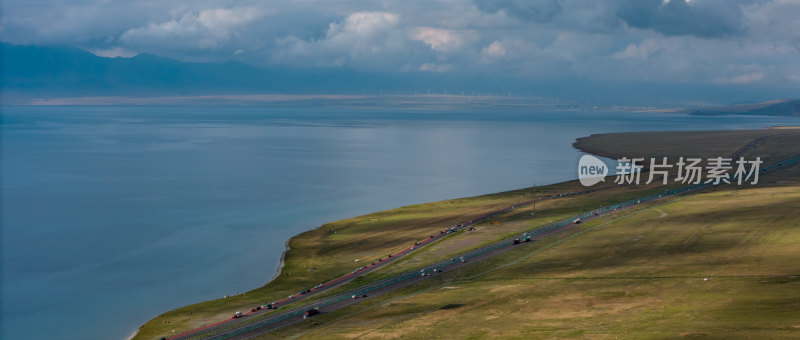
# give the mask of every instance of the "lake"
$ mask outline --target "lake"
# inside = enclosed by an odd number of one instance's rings
[[[159,313],[191,303],[241,292],[260,286],[274,275],[287,238],[326,222],[408,204],[496,192],[575,179],[579,153],[570,147],[575,138],[595,133],[623,131],[754,128],[776,125],[798,125],[798,118],[733,116],[715,117],[665,113],[574,111],[550,111],[522,106],[464,105],[387,106],[378,104],[342,105],[313,102],[249,106],[118,106],[2,107],[2,296],[0,336],[5,339],[121,339]]]

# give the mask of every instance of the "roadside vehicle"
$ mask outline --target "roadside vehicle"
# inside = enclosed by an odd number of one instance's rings
[[[309,310],[305,312],[303,317],[304,319],[320,314],[319,306]]]

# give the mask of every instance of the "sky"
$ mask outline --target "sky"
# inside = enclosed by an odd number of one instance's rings
[[[154,0],[132,1],[100,0],[3,0],[1,30],[2,40],[13,44],[66,45],[79,47],[105,57],[126,57],[147,53],[188,61],[238,61],[260,67],[347,67],[359,70],[403,73],[413,71],[447,74],[480,74],[538,79],[579,78],[583,79],[731,85],[781,84],[788,88],[800,89],[800,0],[388,0],[368,1],[322,0],[244,1],[222,0]]]

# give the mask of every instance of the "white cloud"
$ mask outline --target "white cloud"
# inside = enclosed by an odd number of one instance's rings
[[[319,49],[331,51],[345,51],[354,56],[361,55],[372,55],[377,54],[383,50],[386,45],[388,37],[392,32],[397,29],[400,19],[397,15],[386,12],[358,12],[350,14],[342,23],[330,23],[325,39],[313,42],[313,45],[317,45]]]
[[[652,54],[656,52],[661,48],[656,40],[652,38],[647,38],[639,44],[629,44],[625,50],[614,53],[612,57],[616,59],[640,59],[644,60],[649,58]]]
[[[400,20],[399,16],[395,14],[386,12],[356,12],[349,15],[342,24],[335,23],[331,23],[327,34],[328,39],[332,39],[339,35],[349,34],[364,38],[370,38],[383,33],[389,30],[396,28]]]
[[[507,54],[507,50],[505,49],[504,44],[500,41],[494,41],[489,45],[482,50],[482,53],[493,57],[502,57],[506,55]]]
[[[372,65],[387,65],[389,60],[393,60],[408,50],[408,39],[403,29],[399,25],[401,17],[393,13],[377,11],[378,12],[359,12],[351,13],[343,21],[330,23],[324,37],[320,39],[310,39],[306,40],[293,36],[289,36],[277,39],[276,48],[272,56],[274,61],[289,63],[320,66],[341,66],[351,64],[357,64],[362,67],[368,67]]]
[[[434,50],[442,52],[450,51],[461,46],[464,42],[464,38],[462,35],[455,31],[447,29],[430,27],[418,27],[411,30],[411,36],[412,38],[423,42]]]
[[[114,47],[116,48],[102,49],[96,49],[89,51],[98,56],[109,58],[113,58],[117,57],[128,58],[138,55],[138,53],[126,50],[120,47]]]
[[[155,46],[168,49],[216,49],[236,35],[238,29],[266,15],[265,11],[256,7],[235,7],[230,9],[222,8],[205,9],[201,11],[184,13],[178,18],[158,23],[150,22],[143,26],[130,29],[121,34],[119,40],[127,45],[134,46],[150,47]]]
[[[540,58],[542,53],[542,49],[534,43],[520,38],[505,38],[493,41],[488,45],[483,47],[480,52],[481,61],[485,63],[497,63],[501,62],[505,63],[511,61],[523,61],[529,64],[533,61],[542,61]]]

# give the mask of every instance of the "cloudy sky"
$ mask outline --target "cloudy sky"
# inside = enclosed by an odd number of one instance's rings
[[[197,0],[191,1],[167,0],[120,1],[112,0],[3,0],[2,41],[20,44],[64,44],[83,48],[102,56],[131,56],[144,52],[189,61],[236,60],[260,67],[301,66],[344,66],[367,71],[504,74],[539,79],[573,77],[586,79],[684,82],[727,85],[777,83],[800,89],[800,0],[407,0],[294,0],[272,1]]]

